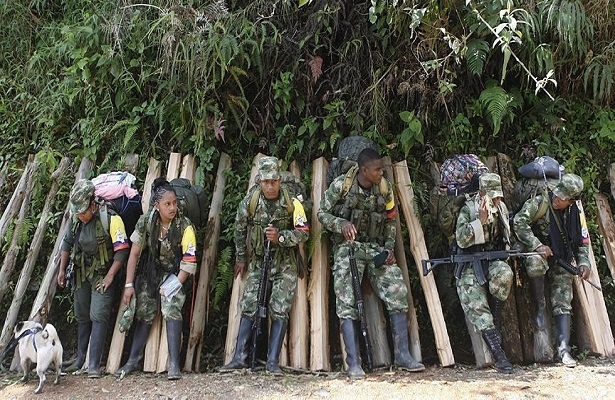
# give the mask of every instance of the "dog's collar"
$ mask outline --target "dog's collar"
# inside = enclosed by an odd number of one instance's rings
[[[23,338],[30,335],[34,335],[42,331],[43,329],[39,327],[34,328],[28,329],[21,333],[17,339],[16,340],[17,342]],[[34,336],[33,341],[33,346],[35,350],[36,353],[37,351],[36,340]]]

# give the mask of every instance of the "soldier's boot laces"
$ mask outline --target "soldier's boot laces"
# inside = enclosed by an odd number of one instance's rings
[[[167,377],[168,380],[174,380],[181,379],[180,364],[181,339],[182,327],[182,320],[167,320],[166,322],[168,351],[169,355],[169,361]]]
[[[394,313],[390,315],[390,319],[394,350],[394,364],[401,369],[412,372],[419,372],[425,370],[425,366],[414,359],[409,351],[407,320],[407,314],[402,312],[403,313]]]
[[[91,332],[92,328],[92,322],[88,321],[89,322],[82,322],[78,323],[77,338],[77,356],[75,361],[64,368],[63,367],[64,371],[68,373],[75,372],[82,368],[85,361]]]
[[[497,371],[507,374],[511,374],[513,371],[513,367],[511,363],[507,358],[505,353],[501,346],[501,338],[499,333],[496,328],[493,328],[482,331],[482,335],[494,357],[495,361],[494,365]]]
[[[346,351],[347,375],[352,379],[361,379],[365,377],[365,373],[361,367],[361,360],[359,356],[359,343],[357,331],[356,332],[354,321],[350,319],[340,319],[340,324]]]
[[[235,351],[233,359],[227,364],[219,368],[219,372],[233,372],[231,371],[247,368],[247,345],[251,335],[252,329],[252,320],[242,317],[240,323]]]
[[[266,371],[271,374],[276,375],[283,375],[283,372],[279,366],[279,357],[286,329],[287,324],[285,320],[278,319],[274,319],[271,324],[270,333],[270,338],[268,348],[268,356],[266,366]]]
[[[137,370],[140,362],[143,357],[145,345],[151,328],[151,324],[146,324],[142,322],[139,322],[136,327],[134,333],[129,358],[124,366],[120,367],[115,373],[115,377],[121,378]]]
[[[107,330],[107,322],[100,322],[94,321],[92,324],[92,330],[90,340],[89,362],[88,373],[88,378],[99,378],[102,376],[100,368],[102,353],[104,348]]]
[[[576,366],[577,364],[576,360],[571,356],[569,344],[571,325],[571,318],[570,314],[564,314],[562,315],[558,315],[554,317],[556,327],[557,335],[557,346],[558,354],[564,366],[572,368]]]

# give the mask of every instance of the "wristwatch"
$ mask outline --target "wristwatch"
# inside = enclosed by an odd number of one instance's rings
[[[285,239],[284,236],[280,235],[279,236],[278,240],[280,244],[281,243],[284,243]]]

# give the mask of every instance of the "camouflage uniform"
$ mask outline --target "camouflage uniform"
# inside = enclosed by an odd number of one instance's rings
[[[583,190],[583,181],[579,176],[572,174],[565,174],[551,192],[546,191],[539,195],[526,201],[520,211],[515,215],[514,222],[515,232],[520,242],[529,250],[535,250],[545,244],[550,247],[553,254],[547,261],[541,256],[532,256],[527,258],[525,263],[529,278],[530,290],[534,302],[535,312],[534,348],[538,361],[550,361],[553,356],[546,315],[546,302],[544,290],[546,272],[550,274],[550,287],[552,311],[554,317],[558,355],[565,366],[570,367],[576,366],[576,360],[570,355],[571,303],[573,295],[572,276],[562,268],[555,265],[556,258],[569,262],[575,262],[580,267],[590,268],[589,256],[589,237],[585,219],[580,203],[573,201],[567,208],[557,210],[553,207],[556,197],[563,201],[575,200]]]
[[[492,203],[489,207],[490,214],[487,223],[483,225],[478,217],[478,211],[481,195],[475,194],[461,209],[457,220],[456,231],[456,237],[457,245],[466,252],[471,253],[478,251],[500,250],[510,243],[510,229],[508,221],[508,209],[502,200],[497,207]],[[461,304],[468,319],[480,332],[495,327],[492,314],[487,297],[487,288],[478,284],[471,262],[465,264],[461,277],[457,281],[457,289]],[[486,276],[488,283],[489,292],[497,299],[503,302],[508,298],[513,280],[513,273],[510,267],[505,261],[495,260],[488,263]],[[502,193],[499,175],[488,173],[481,176],[480,185],[490,199],[502,197]]]
[[[339,318],[357,320],[359,315],[355,304],[348,252],[349,243],[343,240],[342,227],[346,221],[352,222],[357,228],[358,236],[353,244],[360,280],[366,270],[375,291],[384,302],[390,313],[404,313],[408,311],[407,290],[400,268],[395,264],[375,267],[373,257],[385,250],[393,251],[395,242],[396,230],[394,218],[397,211],[390,182],[384,178],[386,186],[386,194],[381,193],[381,188],[385,185],[373,185],[371,189],[365,191],[359,186],[356,177],[350,187],[346,196],[343,196],[345,175],[336,178],[330,185],[321,201],[318,218],[325,228],[332,233],[335,244],[333,250],[334,257],[333,274],[336,299],[336,312]]]
[[[160,285],[172,274],[176,275],[181,269],[192,275],[196,273],[196,241],[195,230],[190,220],[182,215],[177,215],[171,222],[168,233],[160,242],[160,253],[158,259],[158,267],[162,269]],[[137,319],[147,324],[151,324],[157,311],[157,300],[151,296],[151,292],[147,287],[146,279],[137,276],[137,298],[135,314]],[[141,216],[130,239],[141,247],[143,256],[148,253],[143,252],[150,244],[150,239],[152,232],[159,232],[160,228],[152,225],[160,225],[159,219],[154,224],[152,216],[153,211]],[[182,320],[182,310],[186,296],[183,286],[173,297],[161,296],[160,305],[164,320]]]
[[[527,200],[520,211],[514,216],[514,231],[519,240],[528,250],[533,251],[544,244],[551,246],[552,244],[549,236],[550,228],[550,208],[551,197],[547,191]],[[554,315],[570,314],[573,294],[572,285],[573,276],[560,267],[553,267],[554,257],[547,260],[540,256],[530,256],[525,261],[525,267],[530,278],[544,276],[549,270],[550,278],[551,302]],[[565,174],[557,186],[553,189],[552,194],[563,200],[577,197],[583,189],[582,178],[572,174]],[[584,265],[590,269],[589,252],[589,236],[584,214],[580,212],[580,222],[582,229],[582,243],[578,246],[578,251],[575,255],[577,266]],[[564,218],[568,218],[569,209],[565,211]]]
[[[254,190],[261,190],[257,187],[250,190],[240,203],[236,215],[235,243],[236,247],[236,258],[238,262],[246,262],[246,255],[249,245],[251,256],[245,288],[241,305],[243,316],[250,319],[256,315],[261,265],[264,257],[264,229],[270,224],[279,229],[279,233],[284,239],[283,243],[271,244],[272,267],[269,273],[272,288],[269,304],[270,315],[274,319],[288,320],[290,308],[295,294],[297,281],[297,264],[296,249],[298,244],[307,241],[309,234],[309,228],[305,212],[301,203],[297,198],[293,198],[293,215],[290,216],[285,197],[282,195],[283,185],[280,190],[280,196],[275,200],[267,200],[261,192],[253,216],[250,215],[250,202]],[[280,179],[276,157],[263,157],[259,163],[260,179]]]

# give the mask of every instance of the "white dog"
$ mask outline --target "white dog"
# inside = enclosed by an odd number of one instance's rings
[[[39,385],[34,393],[41,393],[43,384],[46,380],[45,373],[52,363],[55,367],[56,373],[56,377],[54,384],[58,384],[61,371],[63,353],[63,348],[55,328],[52,324],[47,323],[44,328],[40,323],[29,321],[22,321],[17,323],[14,329],[14,336],[17,341],[21,367],[23,372],[22,382],[27,380],[32,363],[36,363],[36,369],[39,380]]]

